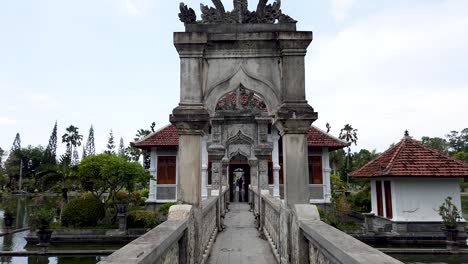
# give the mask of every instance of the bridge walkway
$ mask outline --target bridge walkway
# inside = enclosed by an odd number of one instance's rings
[[[208,260],[208,264],[232,264],[245,263],[271,264],[277,263],[268,243],[265,239],[255,227],[255,221],[253,213],[249,211],[250,207],[247,203],[230,203],[230,211],[226,214],[224,222],[226,229],[219,233],[217,237],[210,256]]]

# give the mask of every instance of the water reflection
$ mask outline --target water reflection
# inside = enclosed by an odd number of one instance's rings
[[[31,263],[38,264],[94,264],[101,260],[101,257],[51,257],[36,256],[32,257],[13,257],[8,260],[4,260],[4,258],[0,258],[0,264],[14,263],[15,264],[33,264]]]
[[[408,255],[392,254],[391,256],[407,264],[468,264],[468,255],[428,255],[430,254],[424,255]]]
[[[81,257],[65,256],[56,257],[42,256],[18,257],[0,256],[0,264],[8,263],[17,264],[79,264],[94,264],[101,260],[102,256]],[[35,203],[29,196],[14,196],[10,197],[2,197],[0,201],[0,229],[4,231],[4,223],[3,219],[5,204],[13,202],[15,210],[15,219],[13,229],[19,229],[28,227],[30,209]],[[39,249],[34,245],[27,245],[25,238],[28,234],[29,230],[18,232],[10,235],[0,236],[0,251],[35,251]],[[51,250],[92,250],[107,249],[118,249],[124,244],[67,244],[53,245],[53,244],[48,248]],[[44,201],[45,206],[56,207],[61,198],[60,196],[48,196]]]

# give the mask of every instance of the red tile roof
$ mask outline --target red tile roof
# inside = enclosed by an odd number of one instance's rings
[[[179,142],[179,137],[177,133],[176,127],[172,125],[168,125],[157,131],[138,141],[133,143],[134,146],[142,149],[154,147],[164,146],[168,146],[177,147]]]
[[[176,128],[172,125],[169,125],[157,131],[138,141],[133,143],[134,146],[140,148],[146,148],[166,146],[178,147],[178,136]],[[340,149],[347,146],[347,143],[330,135],[323,131],[313,126],[309,130],[307,140],[308,138],[308,145],[311,147],[328,147],[332,150]]]
[[[419,142],[407,136],[403,140],[383,153],[378,157],[351,174],[354,177],[468,177],[468,164],[461,162],[423,145]]]
[[[321,130],[314,126],[312,126],[309,129],[307,138],[309,147],[327,147],[331,150],[335,150],[343,148],[348,146],[348,143],[333,136]]]

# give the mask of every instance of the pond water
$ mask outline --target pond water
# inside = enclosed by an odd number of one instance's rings
[[[468,255],[407,255],[393,254],[389,254],[393,257],[405,263],[410,264],[468,264]]]
[[[33,263],[42,264],[73,264],[77,263],[84,264],[94,264],[101,260],[102,256],[38,256],[20,257],[0,256],[0,264],[8,263],[17,264],[29,264]],[[4,225],[3,216],[5,204],[13,202],[15,206],[16,212],[14,224],[14,229],[19,229],[28,226],[28,218],[30,211],[30,205],[34,203],[31,197],[21,196],[15,196],[8,198],[2,198],[0,202],[0,230],[3,230]],[[0,236],[0,251],[36,251],[39,249],[34,245],[27,245],[25,238],[28,234],[29,230],[8,235]],[[70,244],[50,245],[48,250],[91,250],[118,249],[124,245],[122,244],[107,244],[103,243],[95,244]],[[58,196],[47,196],[43,202],[46,206],[55,207],[60,200],[62,198]]]

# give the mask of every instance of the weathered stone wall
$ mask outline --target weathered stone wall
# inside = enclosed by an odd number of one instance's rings
[[[178,243],[174,243],[171,248],[169,248],[167,252],[162,255],[158,261],[158,263],[165,264],[178,264],[179,262],[179,247]]]
[[[263,199],[265,208],[264,213],[265,211],[264,222],[264,228],[263,230],[270,244],[275,255],[279,255],[280,233],[280,215],[281,205],[279,200],[274,198],[269,195],[264,195],[265,199]]]
[[[313,245],[315,244],[310,243],[309,246],[309,263],[314,264],[331,264],[331,262],[327,258],[318,248]]]
[[[201,233],[202,241],[202,248],[201,246],[202,253],[201,255],[203,260],[207,258],[210,252],[211,247],[217,234],[218,229],[217,224],[217,206],[219,205],[217,197],[211,197],[204,202],[203,207],[203,212],[202,229]]]
[[[267,194],[260,194],[254,189],[250,190],[253,200],[253,208],[264,208],[263,225],[262,229],[270,245],[273,252],[279,263],[298,263],[322,264],[337,263],[341,264],[356,263],[377,263],[400,264],[401,262],[389,256],[334,228],[321,221],[316,206],[308,204],[300,205],[296,205],[291,209],[285,206],[284,202]],[[258,195],[260,195],[260,206],[258,206]]]
[[[180,255],[181,251],[180,246],[184,244],[180,242],[184,240],[188,225],[188,220],[166,221],[137,239],[128,244],[107,257],[98,264],[139,264],[162,263],[180,263],[180,259],[185,259]]]

